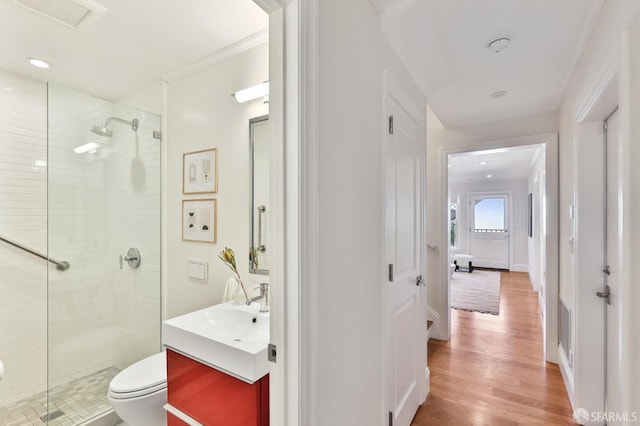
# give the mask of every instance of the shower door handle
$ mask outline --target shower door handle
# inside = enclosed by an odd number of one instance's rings
[[[262,239],[263,216],[263,215],[266,211],[266,207],[265,205],[261,205],[257,208],[258,212],[258,243],[257,250],[263,253],[266,251],[266,246],[263,244]]]
[[[140,251],[136,248],[130,248],[125,256],[120,255],[119,257],[120,269],[123,269],[123,261],[126,261],[130,268],[135,269],[139,267],[141,262],[141,258]]]

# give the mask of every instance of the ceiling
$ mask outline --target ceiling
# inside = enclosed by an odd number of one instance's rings
[[[381,13],[381,25],[386,37],[427,97],[431,107],[445,126],[454,127],[511,117],[531,115],[558,109],[578,64],[604,0],[372,0]],[[486,48],[488,42],[499,37],[511,38],[511,46],[499,53],[493,53]],[[490,98],[490,93],[507,90],[507,95],[499,99]]]
[[[454,184],[487,182],[528,179],[534,161],[538,154],[543,149],[543,145],[530,145],[528,146],[482,151],[451,155],[449,159],[449,182]],[[487,175],[491,175],[490,179]]]
[[[108,10],[81,32],[46,18],[18,5],[14,0],[0,0],[0,68],[42,81],[51,81],[107,99],[117,100],[136,89],[161,79],[164,74],[181,69],[210,54],[268,28],[268,16],[251,0],[96,0]],[[25,57],[37,57],[52,63],[53,67],[47,70],[35,69],[26,61]]]

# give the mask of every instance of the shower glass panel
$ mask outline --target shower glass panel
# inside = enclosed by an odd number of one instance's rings
[[[51,258],[67,260],[72,266],[66,271],[59,271],[54,267],[48,267],[48,369],[48,416],[52,424],[64,416],[76,425],[110,410],[107,395],[110,379],[121,370],[139,360],[160,351],[161,284],[161,198],[161,142],[153,136],[162,127],[159,116],[113,103],[55,85],[48,84],[48,253]],[[142,260],[136,269],[119,258],[126,255],[130,248],[138,248]]]

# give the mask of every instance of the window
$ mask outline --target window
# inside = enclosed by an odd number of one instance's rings
[[[486,197],[481,199],[475,200],[474,209],[474,232],[488,232],[493,233],[502,232],[506,232],[505,220],[506,216],[505,203],[505,197]]]

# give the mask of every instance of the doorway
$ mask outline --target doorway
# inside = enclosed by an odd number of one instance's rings
[[[473,266],[495,269],[509,269],[510,229],[509,225],[512,221],[510,203],[511,197],[509,193],[471,193],[469,197],[469,221],[470,225],[469,234],[469,254],[473,256]]]
[[[452,201],[465,199],[454,194],[456,183],[450,181],[453,167],[449,167],[451,157],[483,152],[503,152],[514,148],[521,149],[528,146],[537,145],[544,148],[538,155],[543,165],[541,172],[544,176],[544,202],[542,202],[545,227],[544,240],[540,242],[544,247],[545,283],[544,304],[544,351],[546,361],[558,363],[557,343],[558,335],[558,213],[558,133],[549,133],[502,140],[484,142],[462,147],[443,149],[441,153],[442,168],[445,172],[441,192],[441,205],[445,206],[447,214],[441,217],[439,247],[448,247],[451,240],[449,207]],[[451,254],[455,252],[455,248],[440,254],[439,259],[440,282],[442,299],[440,310],[447,313],[447,317],[440,319],[447,331],[446,337],[450,336],[451,331],[450,292],[450,264]],[[460,231],[458,250],[464,245],[464,230],[471,227],[459,222],[466,216],[459,211],[465,202],[457,204],[457,227]],[[527,239],[527,227],[525,221],[516,226],[525,236],[525,246]],[[496,182],[493,173],[484,172],[483,179]],[[493,187],[489,189],[479,190],[475,192],[493,191],[504,194],[504,189]],[[512,261],[513,255],[509,253],[511,264],[509,269],[516,270]],[[526,207],[528,193],[525,193],[523,202]],[[528,265],[524,264],[523,271],[528,271]],[[509,235],[513,238],[513,232]]]

